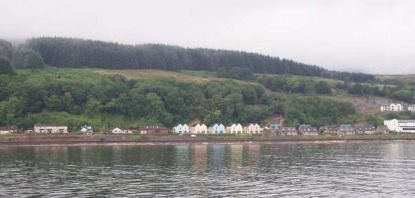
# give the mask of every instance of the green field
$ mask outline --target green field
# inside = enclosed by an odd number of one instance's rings
[[[150,69],[141,69],[137,70],[131,69],[120,70],[92,69],[87,69],[95,73],[103,75],[117,75],[115,74],[121,75],[129,79],[143,80],[158,79],[168,78],[169,79],[174,79],[178,81],[190,82],[195,83],[202,83],[210,81],[233,81],[238,83],[249,84],[253,83],[239,80],[224,78],[215,77],[215,75],[213,72],[199,71],[193,71],[187,70],[175,72],[175,71],[158,70]]]

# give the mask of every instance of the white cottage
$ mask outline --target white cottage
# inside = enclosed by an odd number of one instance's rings
[[[255,123],[253,123],[246,125],[244,128],[244,132],[246,133],[253,134],[262,133],[263,129],[259,124]]]
[[[84,125],[85,126],[81,126],[80,132],[83,133],[93,133],[93,127],[92,126]]]
[[[408,106],[407,109],[409,112],[415,112],[415,104],[412,104]]]
[[[116,134],[132,134],[133,132],[133,130],[120,128],[116,127],[115,128],[111,128],[110,131],[111,133]]]
[[[231,126],[227,127],[226,132],[228,133],[235,134],[239,134],[243,132],[243,128],[241,124],[237,123],[239,124],[232,124]]]
[[[208,133],[208,129],[206,125],[204,124],[199,124],[199,123],[195,125],[192,128],[191,133],[194,134],[206,134]]]

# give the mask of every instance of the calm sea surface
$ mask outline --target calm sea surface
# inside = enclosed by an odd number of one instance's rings
[[[320,144],[307,143],[303,144],[196,144],[164,145],[82,146],[62,146],[0,147],[0,197],[95,197],[215,197],[274,197],[278,196],[311,197],[315,196],[342,197],[415,197],[415,141],[394,141],[392,142],[367,142]]]

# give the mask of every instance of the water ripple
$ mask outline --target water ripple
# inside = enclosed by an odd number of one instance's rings
[[[415,193],[415,155],[411,151],[415,151],[415,142],[404,142],[399,141],[386,143],[296,144],[277,144],[191,145],[118,146],[70,147],[8,147],[0,149],[0,197],[139,197],[305,197],[413,197]]]

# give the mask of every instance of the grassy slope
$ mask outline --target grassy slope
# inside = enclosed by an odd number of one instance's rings
[[[256,77],[268,76],[275,77],[286,77],[290,78],[306,80],[315,81],[324,81],[330,84],[331,85],[336,85],[337,83],[341,83],[344,81],[333,79],[320,77],[306,76],[293,75],[281,74],[255,74]]]
[[[245,81],[231,79],[215,77],[215,74],[211,72],[199,71],[192,71],[186,70],[178,72],[161,70],[147,69],[134,70],[134,69],[119,70],[99,69],[91,69],[94,73],[105,75],[113,75],[118,74],[124,76],[128,79],[138,79],[145,80],[150,79],[165,78],[169,78],[181,81],[196,83],[202,83],[210,81],[233,81],[239,83],[249,84],[253,84],[253,82],[249,82]]]
[[[415,84],[415,74],[410,74],[408,75],[378,75],[377,74],[376,79],[381,80],[392,80],[396,81],[401,82],[404,84]]]
[[[339,83],[343,83],[343,81],[341,80],[327,78],[310,76],[291,75],[283,74],[255,74],[257,77],[266,76],[282,77],[286,77],[290,78],[306,80],[315,81],[324,81],[333,86],[334,86]],[[384,78],[380,77],[381,76],[376,76],[376,78],[380,80],[389,79],[397,79],[406,80],[405,82],[409,81],[409,80],[413,80],[414,83],[415,81],[415,74],[412,78],[409,76],[387,76],[389,77],[384,76]],[[362,83],[360,84],[373,86],[373,85],[377,86],[381,88],[385,86],[395,87],[394,86],[396,85],[385,84],[378,82],[376,83]]]

